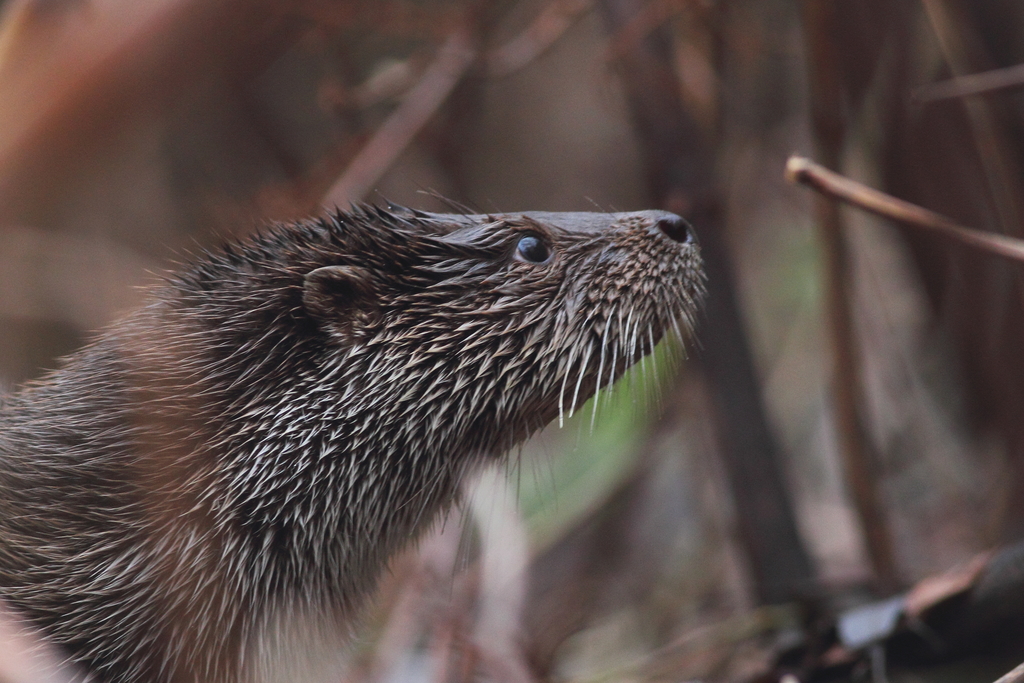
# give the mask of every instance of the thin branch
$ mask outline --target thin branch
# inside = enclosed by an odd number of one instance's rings
[[[344,172],[323,196],[327,205],[343,205],[363,198],[382,177],[451,94],[480,56],[473,46],[468,32],[463,28],[452,33],[416,81],[405,93],[400,104],[355,155]],[[592,4],[593,0],[553,0],[521,34],[483,56],[488,75],[495,76],[508,75],[527,65],[552,45]],[[344,150],[339,150],[338,154],[333,155],[312,175],[313,179],[301,194],[321,196],[315,179],[333,176],[338,158],[343,158]],[[380,93],[371,93],[369,88],[361,88],[362,94],[368,100]],[[401,83],[388,83],[391,93],[401,87]],[[398,81],[407,76],[400,73]]]
[[[990,102],[975,98],[961,99],[971,129],[990,196],[1003,233],[1019,235],[1024,227],[1024,210],[1019,189],[1014,180],[1021,176],[1020,164],[1009,153],[1008,141],[1010,137],[1003,122],[995,115]],[[962,76],[978,69],[975,64],[988,62],[976,46],[977,42],[968,13],[960,4],[946,0],[921,0],[946,62],[955,76]]]
[[[338,2],[334,0],[307,0],[299,5],[298,11],[316,25],[333,29],[363,30],[378,36],[421,39],[428,38],[437,40],[447,36],[453,26],[464,17],[457,3],[435,3],[430,5],[406,0],[375,0],[371,2]]]
[[[998,234],[985,232],[961,226],[942,215],[874,189],[831,171],[805,157],[791,156],[786,165],[786,178],[791,182],[805,185],[825,194],[880,216],[894,220],[908,226],[931,231],[987,252],[1024,262],[1024,240]]]
[[[852,262],[844,218],[836,204],[821,198],[815,204],[815,216],[822,248],[825,292],[824,307],[830,339],[832,372],[830,389],[838,448],[851,501],[861,524],[867,554],[880,589],[888,593],[899,587],[901,580],[894,550],[894,540],[880,485],[883,474],[877,449],[869,434],[863,382],[863,363],[854,322]],[[818,154],[834,167],[839,167],[848,131],[848,112],[845,106],[842,59],[835,37],[844,30],[836,3],[802,0],[801,4],[810,91],[811,126]]]
[[[750,576],[759,600],[769,603],[785,602],[806,591],[815,579],[812,563],[800,537],[780,461],[779,447],[767,420],[761,389],[735,290],[736,278],[724,230],[725,218],[723,194],[716,177],[716,125],[705,129],[685,106],[676,72],[672,33],[661,18],[675,4],[664,0],[601,0],[597,3],[613,45],[606,54],[613,57],[629,104],[651,194],[658,205],[686,216],[700,229],[706,276],[714,292],[706,302],[701,361],[708,378],[708,388],[722,460],[732,489],[738,535],[749,560]]]
[[[922,86],[915,91],[912,98],[915,102],[924,103],[981,95],[1004,89],[1024,87],[1024,63],[979,73],[960,76],[939,82]]]
[[[162,0],[156,3],[124,0],[96,3],[43,3],[24,0],[2,3],[3,24],[0,28],[0,147],[0,211],[9,212],[12,198],[27,190],[41,192],[55,180],[50,170],[86,156],[82,150],[92,150],[116,130],[125,130],[173,106],[209,73],[257,73],[294,43],[306,29],[293,19],[293,3],[264,0],[243,3],[226,0]]]
[[[610,63],[620,60],[632,50],[653,31],[680,13],[680,2],[676,0],[649,0],[629,21],[616,32],[609,44],[605,60]]]
[[[493,77],[500,77],[510,75],[526,66],[550,48],[579,17],[592,6],[592,0],[553,0],[538,15],[525,30],[504,44],[490,51],[486,58],[487,74]]]
[[[1024,679],[1024,663],[1022,663],[1009,672],[998,679],[995,683],[1021,683]]]
[[[329,204],[342,205],[361,199],[381,178],[449,96],[474,62],[477,55],[465,30],[458,30],[451,34],[421,78],[408,92],[401,103],[356,155],[342,176],[327,193],[325,202]]]

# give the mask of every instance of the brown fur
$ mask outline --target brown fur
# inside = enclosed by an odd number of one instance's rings
[[[668,331],[689,333],[704,287],[699,253],[682,220],[666,213],[443,215],[396,209],[359,208],[315,221],[283,226],[196,260],[153,293],[150,304],[100,336],[51,375],[10,397],[0,412],[0,594],[87,669],[106,681],[262,681],[269,651],[260,640],[282,615],[299,615],[342,635],[390,556],[450,505],[465,471],[484,460],[496,458],[618,377]],[[524,235],[539,239],[539,248],[523,256]]]

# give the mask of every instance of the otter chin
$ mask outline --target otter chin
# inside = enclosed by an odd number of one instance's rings
[[[464,476],[482,462],[500,458],[547,423],[576,409],[600,387],[608,386],[666,334],[689,336],[703,295],[704,279],[698,244],[685,220],[666,212],[446,214],[367,206],[274,228],[201,256],[151,290],[148,305],[104,331],[52,373],[6,398],[0,412],[0,596],[84,669],[102,681],[227,683],[268,680],[280,668],[265,636],[288,614],[315,622],[320,650],[342,642],[391,555],[417,537],[452,502]]]

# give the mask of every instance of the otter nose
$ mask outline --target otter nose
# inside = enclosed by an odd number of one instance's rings
[[[687,243],[694,241],[694,235],[691,226],[682,218],[674,214],[670,214],[659,218],[656,223],[656,227],[665,235],[676,242]]]

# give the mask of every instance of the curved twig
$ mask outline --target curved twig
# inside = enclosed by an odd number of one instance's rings
[[[791,156],[786,165],[786,178],[791,182],[805,185],[825,194],[880,216],[894,220],[907,226],[931,231],[984,251],[1024,263],[1024,240],[965,227],[937,213],[874,189],[834,172],[804,157]]]

